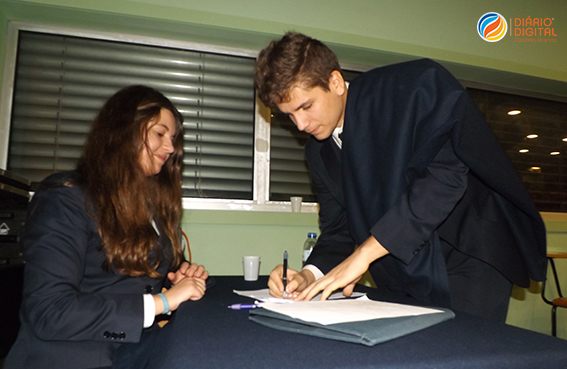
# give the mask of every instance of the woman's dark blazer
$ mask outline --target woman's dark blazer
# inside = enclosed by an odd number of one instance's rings
[[[4,369],[74,368],[92,368],[110,366],[112,353],[121,343],[138,342],[142,334],[144,313],[143,294],[160,291],[165,278],[131,277],[102,269],[105,257],[101,249],[101,240],[95,223],[85,209],[85,192],[79,185],[72,187],[44,187],[36,192],[29,206],[23,241],[24,245],[25,269],[23,302],[20,314],[21,326],[17,339],[4,363]],[[46,182],[61,182],[76,178],[76,173],[70,172],[53,175]],[[169,263],[163,261],[157,271],[164,275],[168,272]],[[162,249],[172,248],[169,242],[163,236],[160,241]]]

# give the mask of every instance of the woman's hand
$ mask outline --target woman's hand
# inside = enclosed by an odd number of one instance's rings
[[[203,266],[198,264],[194,263],[183,262],[175,273],[172,272],[168,273],[168,277],[174,286],[180,281],[185,278],[197,278],[205,280],[209,277],[208,273]]]
[[[308,270],[303,270],[300,272],[288,268],[287,273],[287,278],[288,282],[286,288],[286,298],[294,298],[310,284],[316,280],[312,272]],[[271,295],[279,298],[283,298],[283,283],[282,279],[283,275],[283,265],[278,265],[270,274],[268,285]]]
[[[175,273],[173,272],[168,273],[168,277],[172,283],[172,287],[163,293],[166,297],[168,301],[170,311],[176,310],[181,303],[188,300],[198,300],[203,297],[206,290],[206,281],[209,276],[208,273],[202,265],[194,263],[183,262]],[[157,295],[153,296],[156,309],[156,315],[163,313],[165,311],[162,299]]]
[[[185,277],[181,279],[168,290],[163,293],[168,301],[170,311],[175,311],[182,302],[189,300],[198,300],[203,297],[206,290],[206,280],[201,278],[191,277]],[[157,295],[153,295],[154,301],[156,308],[156,315],[163,313],[165,310],[162,299]]]

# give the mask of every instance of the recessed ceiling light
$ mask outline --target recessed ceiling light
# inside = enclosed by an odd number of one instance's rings
[[[561,153],[558,151],[554,151],[549,153],[551,154],[549,155],[558,155]]]
[[[529,152],[529,149],[520,149],[519,152],[521,153],[525,153]]]
[[[541,173],[541,167],[534,166],[534,167],[529,168],[529,170],[530,172]]]
[[[567,137],[566,137],[562,139],[562,141],[567,142]]]
[[[506,114],[511,115],[517,115],[521,114],[521,111],[519,110],[511,110]]]
[[[538,137],[538,135],[536,134],[530,134],[526,136],[528,139],[534,139]]]

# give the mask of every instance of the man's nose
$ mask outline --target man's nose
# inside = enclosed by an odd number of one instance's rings
[[[297,127],[300,131],[304,131],[307,127],[308,125],[308,120],[303,117],[297,117],[296,115],[294,122]]]

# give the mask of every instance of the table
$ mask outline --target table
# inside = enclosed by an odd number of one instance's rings
[[[116,367],[120,369],[139,368],[157,369],[206,368],[377,368],[546,368],[556,368],[565,367],[567,360],[567,341],[553,337],[500,323],[491,322],[457,312],[455,318],[418,332],[371,347],[274,330],[248,320],[249,311],[234,311],[227,308],[230,304],[248,302],[252,300],[233,294],[232,289],[257,289],[266,287],[267,276],[256,282],[245,282],[242,277],[216,276],[216,286],[209,289],[201,300],[183,303],[166,326],[145,336],[139,344],[125,344],[117,352]],[[369,297],[390,301],[408,303],[407,298],[382,291],[361,287],[369,292]]]

